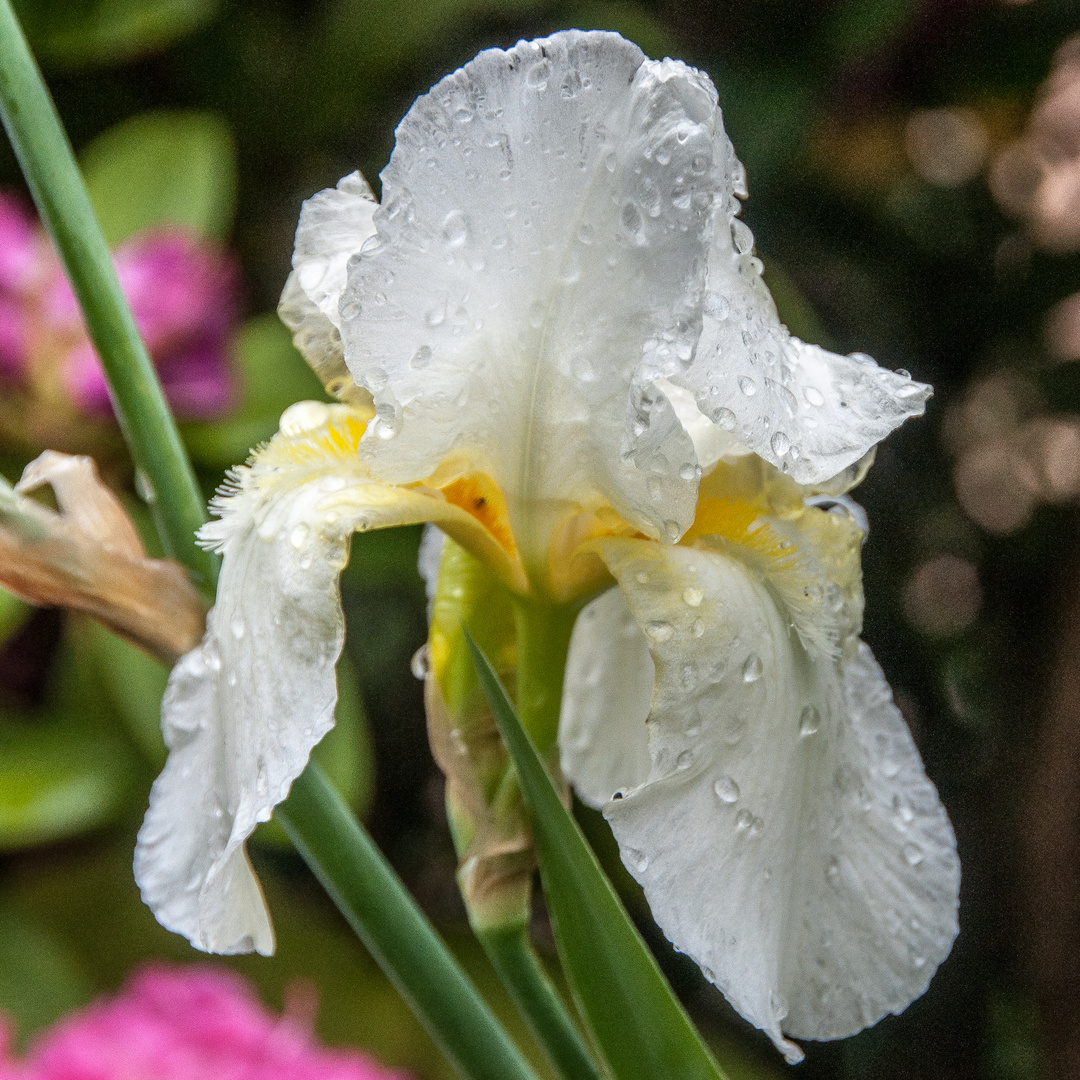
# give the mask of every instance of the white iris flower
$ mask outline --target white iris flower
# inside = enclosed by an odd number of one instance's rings
[[[585,606],[571,640],[559,740],[564,770],[584,800],[603,809],[664,933],[794,1062],[802,1052],[783,1035],[827,1040],[855,1032],[921,995],[955,937],[959,870],[952,830],[877,663],[858,638],[863,610],[856,520],[816,505],[860,480],[874,445],[907,417],[920,414],[930,389],[859,356],[841,357],[794,339],[780,323],[738,209],[746,190],[708,77],[676,60],[652,61],[617,34],[571,32],[482,54],[417,100],[400,125],[378,204],[357,172],[305,203],[281,311],[302,351],[344,404],[301,403],[285,413],[279,434],[234,475],[202,537],[225,557],[205,642],[176,665],[163,708],[170,760],[154,787],[135,862],[142,894],[161,922],[210,952],[273,951],[272,926],[243,842],[281,799],[332,722],[343,623],[336,586],[353,531],[432,521],[520,594]]]

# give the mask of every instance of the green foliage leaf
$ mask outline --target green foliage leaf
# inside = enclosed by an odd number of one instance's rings
[[[23,0],[15,5],[36,53],[57,66],[72,67],[124,62],[163,49],[211,20],[220,8],[220,0]]]
[[[161,111],[140,114],[104,132],[88,145],[80,159],[88,192],[108,245],[113,246],[142,229],[157,225],[179,225],[211,237],[223,238],[230,231],[235,207],[237,179],[236,153],[230,128],[225,120],[211,113],[191,111]]]
[[[90,998],[90,987],[76,960],[63,945],[34,922],[0,906],[0,1011],[11,1018],[19,1035],[24,1036],[56,1020],[64,1013],[85,1003]]]
[[[30,611],[30,606],[16,596],[4,589],[0,589],[0,643],[5,642],[21,627]]]
[[[59,723],[33,724],[7,724],[0,728],[0,850],[12,850],[73,836],[112,821],[123,807],[129,784],[131,756],[124,742],[99,733]]]
[[[846,0],[837,5],[827,25],[826,41],[832,51],[844,60],[868,55],[885,44],[909,22],[915,10],[914,0]]]
[[[495,671],[470,636],[466,635],[480,682],[518,772],[522,792],[532,818],[545,895],[564,967],[585,1020],[617,1080],[654,1080],[661,1076],[684,1080],[717,1080],[723,1076],[638,933],[575,821],[564,807],[543,762],[516,715]]]
[[[156,769],[164,765],[166,750],[160,728],[160,706],[170,670],[162,663],[92,620],[86,619],[79,626],[79,643],[89,656],[117,714],[140,749]]]
[[[200,465],[216,468],[225,468],[245,460],[251,449],[275,434],[281,413],[291,404],[302,399],[328,400],[322,385],[294,347],[289,332],[273,313],[250,319],[241,329],[235,344],[235,360],[241,384],[242,403],[239,411],[227,420],[211,423],[195,422],[181,425],[181,432],[192,458]]]

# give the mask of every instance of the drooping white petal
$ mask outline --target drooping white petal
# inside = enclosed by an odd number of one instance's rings
[[[593,600],[581,610],[573,630],[566,664],[558,740],[562,770],[583,802],[599,810],[617,791],[638,786],[648,777],[650,764],[646,723],[653,689],[654,667],[644,635],[631,614],[621,592],[615,587]]]
[[[198,948],[212,952],[273,952],[273,936],[265,904],[243,846],[257,824],[268,819],[306,764],[312,748],[332,726],[336,696],[335,664],[342,648],[343,621],[337,587],[352,532],[436,519],[449,529],[481,530],[473,518],[431,493],[391,488],[373,482],[355,452],[365,425],[351,409],[308,402],[294,406],[282,417],[282,432],[233,476],[232,489],[218,500],[220,519],[205,527],[202,536],[224,555],[217,596],[202,644],[180,660],[173,671],[163,703],[163,731],[170,755],[155,785],[136,849],[135,872],[144,900],[164,926],[185,935]]]
[[[294,344],[330,391],[353,404],[357,391],[345,365],[340,334],[339,304],[346,282],[346,268],[348,261],[374,233],[373,217],[377,204],[366,181],[358,171],[341,178],[336,188],[322,190],[303,204],[296,234],[292,271],[286,283],[278,309],[279,316],[293,334]]]
[[[751,253],[754,239],[748,227],[737,217],[740,206],[737,196],[746,194],[743,167],[732,157],[731,183],[715,205],[701,333],[693,359],[685,369],[669,374],[672,381],[694,392],[701,410],[720,427],[731,431],[738,440],[802,484],[816,484],[838,474],[909,417],[921,415],[932,388],[900,373],[885,370],[863,355],[841,356],[795,338],[780,322],[773,300],[760,276],[761,264]],[[731,147],[722,131],[718,136],[718,154]]]
[[[569,499],[588,509],[606,502],[648,535],[673,537],[692,520],[696,473],[693,447],[664,395],[651,386],[658,373],[690,356],[699,330],[711,208],[728,164],[716,148],[720,117],[710,80],[679,62],[648,62],[637,47],[610,33],[569,31],[505,51],[487,50],[418,99],[399,126],[395,149],[382,176],[383,201],[374,218],[378,236],[351,266],[342,308],[346,358],[355,378],[373,393],[380,418],[368,438],[372,467],[386,481],[407,482],[427,475],[454,449],[496,479],[512,508]]]
[[[739,1012],[770,1035],[791,1062],[802,1054],[782,1033],[819,1040],[844,1036],[902,1009],[921,993],[955,937],[959,870],[951,828],[882,676],[867,648],[852,637],[838,658],[804,643],[766,581],[727,552],[681,547],[665,549],[642,540],[605,541],[604,554],[649,642],[657,669],[649,724],[652,769],[645,783],[604,807],[628,867],[642,885],[658,923],[677,947],[693,957]]]

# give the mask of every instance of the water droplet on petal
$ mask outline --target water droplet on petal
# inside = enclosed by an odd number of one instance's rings
[[[840,870],[839,860],[834,856],[830,856],[826,862],[825,871],[827,879],[834,880],[839,876]]]
[[[904,825],[910,824],[914,819],[915,813],[911,805],[898,794],[893,797],[892,803],[894,816]]]
[[[648,574],[642,571],[637,573],[635,576],[636,583],[644,585],[647,584],[649,580]]]
[[[787,454],[791,446],[790,438],[782,431],[778,431],[773,434],[770,444],[773,453],[778,457],[782,457]]]
[[[740,795],[740,788],[734,779],[729,776],[723,776],[714,783],[714,791],[716,795],[723,803],[732,804],[736,802]]]
[[[579,227],[577,235],[580,242],[587,245],[592,243],[594,236],[594,229],[587,223],[582,223]]]
[[[651,621],[646,626],[646,633],[660,644],[669,641],[672,637],[674,633],[674,629],[670,623],[663,621]]]
[[[732,410],[725,408],[720,408],[715,415],[715,422],[717,426],[724,430],[733,430],[736,425],[736,415]]]
[[[464,214],[457,209],[449,213],[444,220],[442,230],[444,242],[448,248],[456,248],[462,246],[468,240],[468,225]]]
[[[243,638],[246,632],[246,625],[243,619],[239,616],[234,616],[230,623],[231,631],[235,639],[239,640]]]
[[[626,850],[626,855],[632,869],[638,873],[642,873],[647,870],[649,863],[648,855],[636,849],[630,848]]]
[[[531,88],[537,91],[542,91],[546,89],[551,70],[550,62],[545,58],[531,67],[526,76],[526,84]]]
[[[309,535],[309,526],[305,523],[301,522],[294,527],[290,534],[290,542],[293,547],[298,550],[303,547]]]
[[[749,810],[743,809],[737,814],[735,823],[737,831],[744,832],[749,830],[753,822],[753,816]]]
[[[693,756],[692,751],[686,750],[679,754],[676,760],[676,766],[677,770],[682,771],[686,770],[692,764]]]
[[[803,395],[808,404],[815,407],[819,407],[825,404],[825,400],[824,395],[815,386],[808,386],[803,390]]]
[[[783,995],[773,990],[770,994],[770,1008],[777,1020],[783,1020],[788,1015],[788,1005]]]
[[[730,313],[730,304],[727,298],[718,292],[707,292],[703,299],[703,312],[718,321],[726,320]]]
[[[739,377],[738,382],[739,389],[747,397],[751,397],[755,395],[757,391],[757,386],[753,379],[745,375]]]
[[[673,543],[678,540],[682,532],[679,523],[673,520],[667,520],[664,524],[664,531],[667,539]]]
[[[703,590],[697,587],[687,587],[682,594],[683,601],[689,606],[695,608],[700,606],[704,598],[704,594]]]
[[[732,219],[731,226],[732,243],[737,253],[741,255],[750,253],[754,246],[754,238],[751,230],[744,222],[738,219]]]
[[[799,731],[800,737],[805,738],[813,735],[818,732],[820,725],[820,715],[817,709],[812,705],[807,705],[802,710],[799,721]]]
[[[645,240],[644,231],[644,223],[642,215],[636,205],[628,201],[624,206],[620,216],[621,225],[625,231],[636,244],[644,244]]]
[[[424,643],[413,655],[410,662],[410,668],[414,677],[419,680],[425,680],[431,671],[430,650],[428,644]]]
[[[763,673],[763,663],[758,655],[752,653],[747,658],[744,663],[742,670],[743,681],[747,683],[753,683],[760,679]]]
[[[426,345],[422,345],[415,352],[410,362],[413,369],[421,369],[427,366],[431,362],[433,355],[431,348]]]
[[[924,860],[924,853],[917,845],[913,844],[904,845],[903,852],[904,860],[912,867],[918,866]]]

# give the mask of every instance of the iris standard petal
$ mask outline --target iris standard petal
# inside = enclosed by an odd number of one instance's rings
[[[798,634],[785,604],[767,578],[736,558],[734,546],[664,548],[642,540],[603,541],[601,549],[647,639],[657,670],[649,724],[652,769],[646,782],[604,807],[628,867],[642,885],[658,923],[676,947],[693,957],[739,1012],[767,1033],[792,1063],[803,1055],[783,1034],[821,1039],[845,1036],[900,1010],[921,993],[955,937],[959,870],[951,828],[880,672],[866,647],[850,636],[837,657],[824,647],[829,639]]]
[[[243,845],[258,823],[267,820],[307,762],[311,749],[332,726],[336,696],[335,664],[341,651],[344,627],[337,587],[353,531],[432,521],[482,551],[497,565],[497,546],[475,519],[434,491],[390,488],[374,482],[355,454],[365,423],[351,408],[308,402],[294,406],[282,417],[282,432],[232,475],[231,486],[216,502],[220,519],[205,527],[201,536],[224,556],[217,595],[202,644],[176,664],[163,702],[162,724],[170,758],[154,786],[135,854],[135,873],[145,901],[163,925],[186,936],[198,948],[213,952],[273,952],[273,936],[266,907]]]
[[[865,355],[841,356],[794,338],[780,321],[771,296],[760,275],[761,263],[752,255],[753,235],[739,217],[739,195],[746,195],[743,167],[734,161],[726,189],[715,201],[701,331],[692,362],[669,376],[673,382],[694,392],[700,409],[720,427],[730,431],[743,444],[802,484],[817,484],[843,471],[909,417],[921,415],[932,388],[912,380],[907,374],[885,370]],[[731,155],[731,146],[721,128],[715,153]]]
[[[373,468],[384,481],[408,482],[430,474],[453,448],[492,476],[506,494],[519,539],[538,531],[521,518],[543,502],[570,501],[589,509],[606,502],[647,535],[675,538],[692,518],[697,465],[692,444],[654,379],[691,356],[698,333],[712,209],[727,163],[715,148],[720,116],[709,78],[676,61],[648,62],[637,47],[612,33],[569,31],[505,51],[487,50],[417,100],[398,128],[395,149],[382,175],[383,199],[374,219],[377,234],[351,265],[341,309],[346,359],[355,378],[372,392],[379,413],[367,446]]]
[[[295,345],[331,394],[355,406],[371,407],[370,394],[355,386],[344,362],[339,305],[346,282],[346,264],[374,234],[373,216],[377,204],[364,177],[357,171],[342,178],[335,188],[325,189],[303,203],[296,233],[292,272],[287,280],[278,308],[279,317],[292,332]]]
[[[573,629],[565,672],[558,738],[561,768],[583,802],[599,810],[617,791],[638,786],[649,776],[650,763],[646,725],[654,683],[654,667],[644,635],[635,621],[620,590],[614,587],[590,602],[581,610]]]

